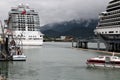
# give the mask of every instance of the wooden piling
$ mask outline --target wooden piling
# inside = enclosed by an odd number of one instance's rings
[[[78,40],[76,44],[77,49],[78,48],[82,48],[87,49],[88,47],[88,41],[84,40]]]
[[[97,41],[97,50],[100,50],[100,41]]]

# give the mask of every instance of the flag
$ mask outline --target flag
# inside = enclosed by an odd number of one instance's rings
[[[26,10],[23,10],[21,14],[24,15],[26,14]]]

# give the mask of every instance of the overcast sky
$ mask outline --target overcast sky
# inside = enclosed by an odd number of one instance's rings
[[[34,8],[37,12],[39,12],[40,19],[41,25],[45,25],[45,24],[57,22],[66,21],[74,19],[78,19],[85,18],[85,19],[92,18],[97,18],[99,13],[102,11],[104,11],[107,5],[110,0],[0,0],[0,18],[2,21],[8,17],[8,11],[9,11],[11,7],[16,7],[19,3],[28,4],[29,4],[30,8]]]

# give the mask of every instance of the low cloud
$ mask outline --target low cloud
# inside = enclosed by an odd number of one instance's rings
[[[27,4],[29,4],[30,8],[34,8],[35,10],[39,12],[40,19],[41,25],[47,24],[50,23],[65,21],[72,20],[72,19],[76,19],[85,18],[85,19],[92,18],[97,18],[99,13],[102,11],[104,11],[109,1],[110,0],[0,0],[0,6],[3,8],[0,8],[0,13],[1,11],[0,18],[2,20],[3,20],[7,18],[8,16],[8,12],[9,12],[11,7],[15,7],[16,6],[20,3]]]

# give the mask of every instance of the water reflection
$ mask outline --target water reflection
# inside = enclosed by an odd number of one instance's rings
[[[24,49],[33,49],[38,48],[42,48],[42,46],[23,46]]]
[[[9,66],[8,62],[0,62],[0,76],[7,78],[8,78],[8,68]]]
[[[115,80],[113,79],[118,80],[120,79],[119,73],[120,75],[120,70],[112,69],[103,69],[91,68],[87,68],[86,61],[88,59],[95,56],[102,55],[106,55],[102,53],[97,53],[93,51],[71,48],[71,43],[57,43],[53,42],[51,43],[44,43],[44,45],[40,47],[41,46],[31,46],[24,48],[24,52],[26,56],[27,54],[27,60],[24,62],[15,62],[17,61],[11,62],[13,61],[7,62],[0,62],[0,75],[4,75],[9,80]]]

